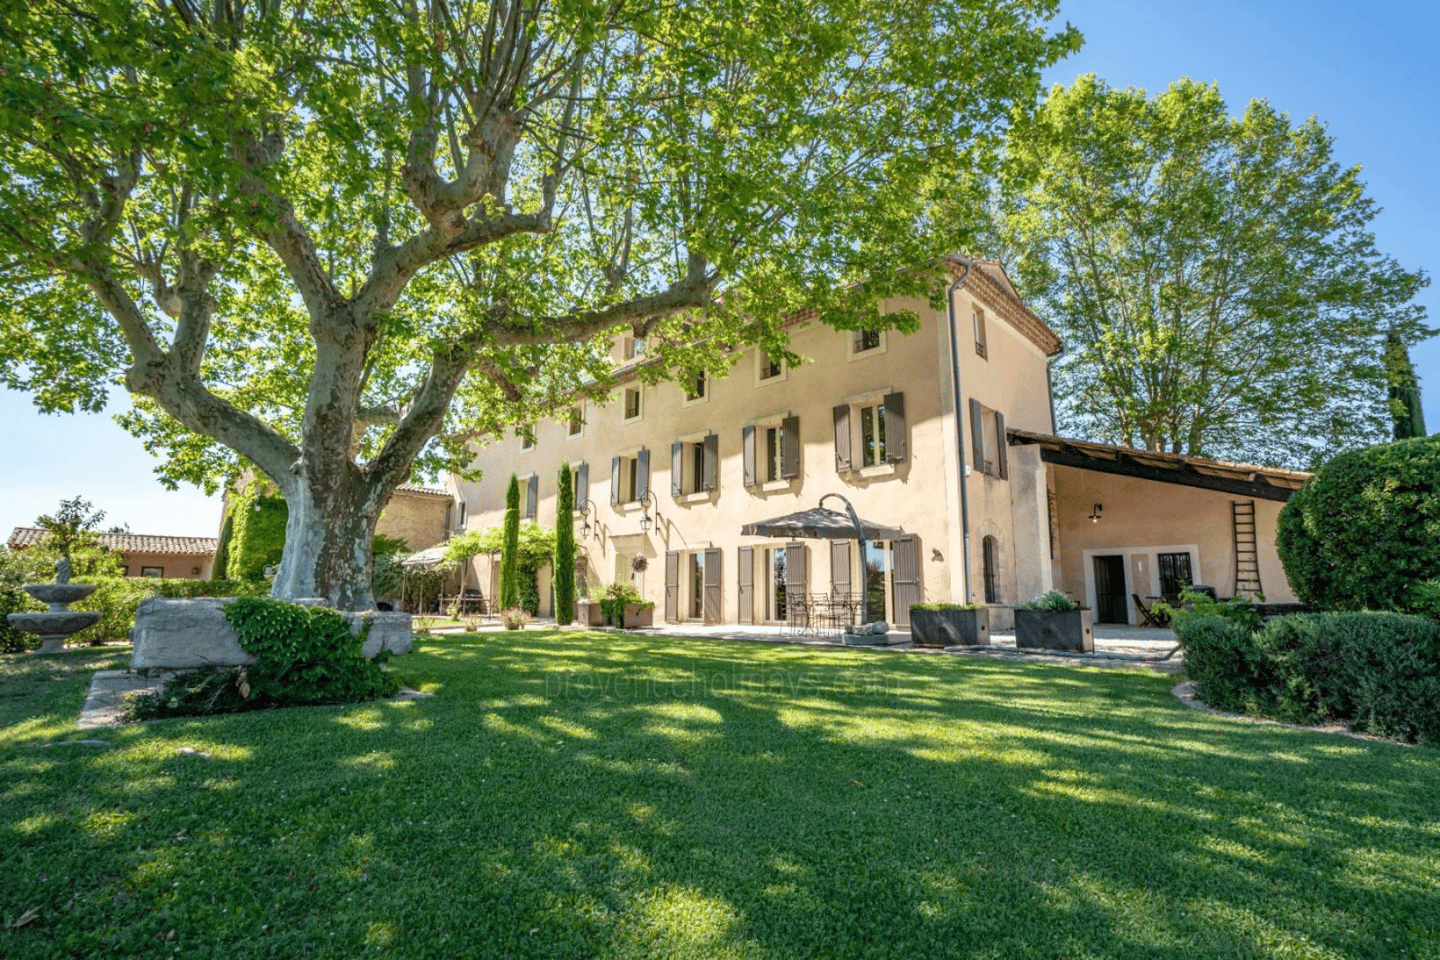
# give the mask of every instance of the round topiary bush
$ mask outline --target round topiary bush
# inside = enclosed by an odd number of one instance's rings
[[[1293,495],[1279,515],[1277,538],[1279,555],[1291,585],[1301,601],[1327,609],[1419,611],[1425,605],[1419,587],[1425,581],[1440,578],[1440,436],[1416,438],[1345,453],[1321,467],[1307,483]]]

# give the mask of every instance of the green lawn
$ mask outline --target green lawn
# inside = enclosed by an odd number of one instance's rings
[[[406,682],[436,694],[430,700],[271,712],[80,733],[72,723],[90,670],[124,660],[125,651],[79,651],[54,659],[0,657],[0,796],[0,955],[252,956],[779,957],[1440,957],[1440,752],[1235,722],[1184,709],[1168,692],[1175,678],[1141,672],[1024,665],[960,658],[592,634],[532,631],[430,640],[394,665]],[[109,748],[41,744],[99,736]]]

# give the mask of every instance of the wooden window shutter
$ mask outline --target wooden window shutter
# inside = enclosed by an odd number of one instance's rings
[[[610,503],[612,507],[618,506],[620,499],[621,467],[622,458],[619,456],[613,456],[612,461],[610,492]]]
[[[643,500],[650,490],[650,453],[648,448],[642,448],[637,455],[637,475],[635,495],[635,501]]]
[[[985,473],[984,444],[983,411],[980,402],[972,397],[969,402],[972,439],[972,450],[975,469]]]
[[[750,546],[739,546],[738,552],[737,572],[738,576],[737,605],[738,603],[737,618],[739,623],[746,624],[753,623],[754,600],[753,583],[753,566],[754,548]]]
[[[756,443],[754,426],[744,426],[742,430],[742,448],[743,484],[747,487],[753,487],[756,483]]]
[[[679,441],[673,441],[671,448],[671,490],[672,496],[677,497],[681,496],[683,491],[682,482],[682,472],[684,444]]]
[[[1008,479],[1008,473],[1007,450],[1008,444],[1003,414],[998,411],[994,413],[997,437],[997,464],[998,476],[1002,479]]]
[[[574,498],[576,509],[582,508],[589,498],[588,489],[588,463],[583,461],[577,465],[575,483]]]
[[[786,544],[786,587],[787,593],[803,593],[807,591],[808,578],[806,544],[796,541]]]
[[[665,558],[664,613],[664,621],[673,623],[678,621],[679,560],[680,556],[678,551],[667,551]]]
[[[849,541],[836,540],[830,542],[831,580],[831,592],[837,594],[848,594],[851,589],[852,574],[851,569],[851,545]]]
[[[781,461],[781,475],[783,479],[792,479],[800,475],[800,449],[799,416],[790,416],[783,419],[781,440],[782,446]]]
[[[892,541],[894,569],[893,578],[894,622],[897,627],[909,627],[909,605],[921,602],[920,575],[920,555],[918,538],[912,534]]]
[[[715,490],[718,485],[718,434],[710,433],[704,439],[702,490],[707,492]]]
[[[538,476],[533,474],[529,477],[526,501],[525,519],[534,519],[537,517],[538,503]]]
[[[908,460],[908,428],[903,393],[897,392],[886,395],[883,399],[885,426],[886,458],[889,463],[901,463]]]
[[[835,458],[837,472],[843,472],[851,469],[851,444],[850,405],[842,404],[833,408]]]
[[[721,576],[723,551],[719,548],[706,549],[704,556],[704,584],[703,621],[708,624],[722,623],[721,606]]]

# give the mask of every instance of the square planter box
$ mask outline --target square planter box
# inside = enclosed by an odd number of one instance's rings
[[[942,647],[958,645],[988,645],[990,641],[989,612],[986,608],[963,610],[926,610],[911,606],[909,613],[912,644],[917,647]]]
[[[1038,610],[1016,609],[1014,613],[1017,647],[1035,649],[1051,649],[1080,652],[1094,652],[1093,628],[1091,610],[1083,609],[1060,613]]]
[[[639,627],[653,627],[654,613],[654,604],[631,603],[626,605],[623,617],[623,626],[627,629]]]
[[[575,622],[580,625],[590,627],[599,627],[604,625],[603,611],[598,601],[588,600],[576,600],[575,605]]]

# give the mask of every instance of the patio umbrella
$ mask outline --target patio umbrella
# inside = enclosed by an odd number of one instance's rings
[[[868,575],[866,543],[875,540],[893,540],[905,535],[899,528],[866,521],[859,518],[850,502],[840,494],[831,493],[823,496],[818,507],[744,525],[741,532],[744,536],[790,537],[837,540],[857,540],[862,578]],[[845,505],[846,511],[842,512],[826,508],[823,504],[830,498],[838,499]]]

